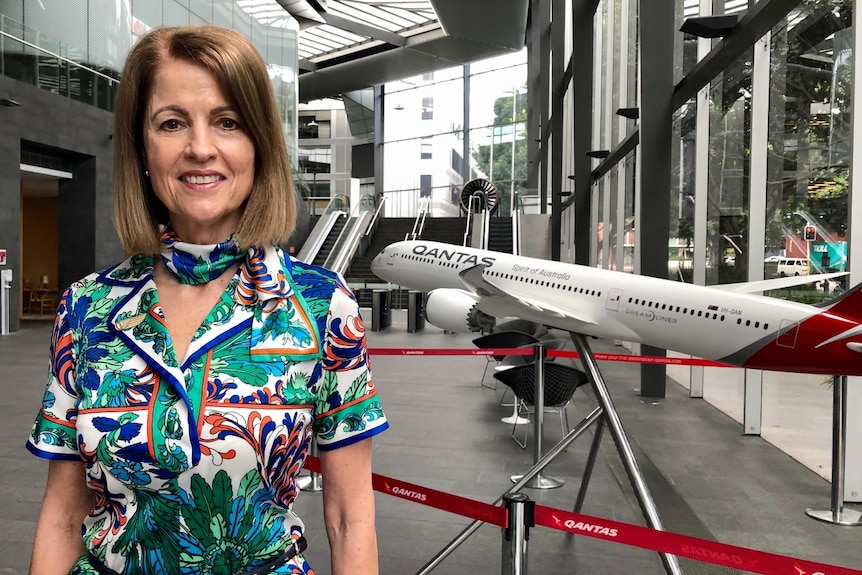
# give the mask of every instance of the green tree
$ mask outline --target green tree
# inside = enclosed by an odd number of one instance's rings
[[[527,99],[526,87],[521,87],[513,94],[502,95],[494,100],[494,122],[488,128],[493,135],[493,144],[478,145],[474,150],[474,159],[479,169],[487,175],[498,188],[499,196],[500,214],[506,214],[510,210],[513,175],[512,166],[514,161],[514,191],[522,196],[526,190],[527,166],[527,141],[526,137]],[[514,159],[512,154],[512,135],[515,130]]]

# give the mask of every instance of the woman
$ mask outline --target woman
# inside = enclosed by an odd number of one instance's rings
[[[291,259],[275,246],[291,234],[295,217],[295,196],[277,110],[264,63],[252,44],[236,33],[212,26],[155,29],[143,37],[129,53],[117,96],[115,117],[114,220],[129,260],[74,283],[63,295],[53,331],[48,389],[27,446],[32,452],[50,460],[46,492],[36,531],[30,574],[190,574],[313,573],[303,557],[303,524],[292,510],[297,480],[314,432],[326,483],[323,500],[334,574],[378,572],[371,470],[371,437],[388,427],[369,374],[363,327],[355,299],[338,274]]]

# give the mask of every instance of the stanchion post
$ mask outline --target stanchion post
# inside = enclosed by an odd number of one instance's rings
[[[542,458],[542,435],[544,408],[544,367],[547,354],[545,344],[539,343],[534,346],[535,377],[534,390],[534,422],[533,465],[537,464]],[[525,487],[539,489],[548,489],[561,487],[566,482],[561,479],[545,476],[540,472],[527,483]],[[524,475],[515,475],[510,478],[513,483],[517,483]]]
[[[528,551],[529,529],[535,525],[534,518],[535,503],[522,493],[507,493],[503,498],[508,514],[508,525],[502,529],[502,575],[528,575]]]
[[[850,509],[844,509],[844,482],[845,460],[846,422],[846,396],[847,376],[833,376],[833,420],[831,509],[827,510],[806,509],[806,514],[813,519],[829,523],[845,526],[862,526],[862,512]]]
[[[313,471],[309,471],[309,476],[301,477],[296,481],[301,491],[319,492],[323,490],[322,476],[321,474]],[[318,450],[316,438],[312,437],[310,452],[310,456],[319,457],[319,450]]]
[[[0,335],[8,335],[10,332],[10,296],[12,277],[12,269],[0,269]]]

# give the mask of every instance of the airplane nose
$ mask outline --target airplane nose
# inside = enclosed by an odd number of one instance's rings
[[[374,257],[370,265],[371,272],[376,274],[379,270],[382,264],[382,262],[385,253],[385,249]]]

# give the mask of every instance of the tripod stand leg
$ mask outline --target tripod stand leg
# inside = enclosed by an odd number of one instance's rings
[[[652,497],[644,479],[609,393],[585,336],[574,332],[570,332],[573,341],[582,363],[590,378],[600,406],[604,412],[604,419],[607,424],[647,523],[653,529],[664,530]],[[673,575],[683,575],[675,556],[665,553],[659,553],[667,571]]]
[[[604,428],[604,417],[597,419],[596,428],[587,461],[585,467],[573,512],[580,513],[582,509],[591,476],[598,453]]]

